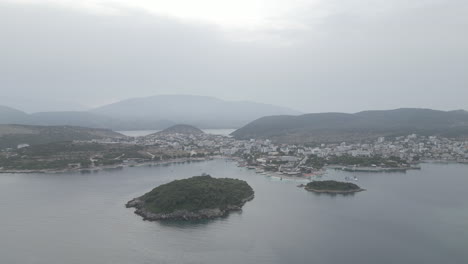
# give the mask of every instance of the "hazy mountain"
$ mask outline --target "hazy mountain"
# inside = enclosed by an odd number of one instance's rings
[[[204,128],[238,128],[262,116],[284,114],[300,114],[299,112],[286,108],[265,104],[249,102],[241,102],[225,101],[211,97],[180,95],[164,95],[144,98],[135,98],[100,107],[86,112],[77,111],[55,112],[43,112],[30,114],[8,107],[0,107],[0,124],[54,125],[64,125],[111,129],[116,130],[131,130],[164,129],[176,124],[182,123]]]
[[[111,128],[114,126],[119,124],[119,121],[108,117],[88,112],[65,111],[67,112],[42,112],[30,114],[31,124],[38,125],[44,125],[51,126],[62,125],[79,126],[99,128]]]
[[[19,110],[5,106],[0,106],[0,124],[5,124],[14,123],[21,124],[28,123],[29,121],[29,115]]]
[[[450,137],[468,137],[468,113],[462,110],[452,111],[441,111],[426,109],[395,109],[397,110],[366,111],[353,114],[337,113],[328,113],[308,114],[296,116],[273,116],[263,117],[248,124],[232,133],[236,138],[246,139],[251,138],[269,138],[279,142],[295,143],[316,142],[328,142],[351,141],[371,139],[381,136],[395,136],[415,133],[427,135],[440,135]]]
[[[176,123],[182,123],[204,128],[236,128],[246,124],[251,121],[266,115],[293,114],[300,114],[299,112],[286,108],[265,104],[246,102],[226,101],[211,97],[183,95],[162,95],[142,98],[135,98],[126,100],[94,109],[92,112],[118,119],[128,120],[133,119],[143,121],[150,123],[162,120],[169,120]]]
[[[0,124],[19,124],[28,125],[51,126],[76,126],[98,128],[117,129],[115,130],[123,129],[121,130],[145,127],[149,125],[146,123],[141,123],[135,120],[124,121],[101,115],[89,112],[70,111],[62,112],[43,112],[28,114],[18,110],[0,105]],[[166,126],[171,125],[174,123],[162,123],[161,125]]]
[[[0,148],[15,147],[19,144],[25,143],[30,145],[64,141],[81,140],[86,140],[108,138],[126,137],[124,135],[105,129],[100,129],[80,127],[70,126],[41,126],[19,125],[0,125]]]

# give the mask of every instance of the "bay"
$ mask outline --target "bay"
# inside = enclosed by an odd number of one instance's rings
[[[422,169],[400,173],[353,173],[330,170],[322,179],[342,180],[350,176],[357,176],[359,185],[368,191],[345,196],[310,193],[296,186],[296,182],[276,181],[247,169],[237,167],[233,162],[220,159],[211,161],[163,166],[138,167],[87,174],[74,173],[52,174],[0,174],[0,263],[7,263],[180,263],[344,263],[466,263],[468,259],[468,202],[466,198],[468,182],[468,166],[459,164],[423,164]],[[214,220],[194,222],[147,222],[123,206],[127,201],[143,194],[161,184],[177,179],[190,177],[204,172],[216,177],[228,177],[246,180],[255,189],[255,199],[245,205],[242,212],[235,212],[224,218]]]

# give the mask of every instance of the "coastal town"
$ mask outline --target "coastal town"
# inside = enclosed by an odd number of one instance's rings
[[[326,168],[340,169],[350,171],[368,171],[372,172],[393,171],[405,171],[409,169],[419,169],[418,163],[426,161],[434,161],[468,163],[468,142],[433,136],[425,136],[414,134],[392,138],[381,137],[368,142],[294,145],[280,144],[267,140],[238,140],[230,136],[209,134],[195,128],[194,130],[166,133],[155,133],[148,136],[111,138],[95,140],[75,141],[68,145],[52,144],[30,146],[26,143],[18,145],[17,149],[3,149],[0,153],[0,172],[24,172],[82,170],[90,170],[147,164],[205,160],[217,157],[227,158],[236,160],[240,166],[255,170],[259,173],[288,177],[311,177],[323,173]],[[32,166],[32,159],[37,163],[41,166]],[[51,150],[46,154],[47,147]]]
[[[229,136],[215,135],[203,133],[193,134],[157,134],[149,136],[123,139],[118,142],[97,141],[101,143],[116,143],[133,144],[143,146],[158,146],[163,149],[189,153],[191,158],[226,157],[236,159],[240,165],[264,174],[288,177],[309,177],[322,174],[325,168],[332,168],[353,171],[368,171],[372,172],[387,171],[405,171],[409,169],[419,169],[418,163],[422,161],[436,161],[468,163],[468,142],[451,140],[446,138],[440,138],[433,136],[422,136],[414,134],[388,139],[380,137],[373,142],[357,143],[322,144],[314,146],[278,144],[268,140],[237,140]]]

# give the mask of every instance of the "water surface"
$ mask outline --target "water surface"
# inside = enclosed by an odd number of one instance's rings
[[[234,163],[220,160],[206,162],[154,167],[139,167],[88,174],[73,173],[63,174],[0,174],[0,263],[42,263],[46,264],[79,263],[236,263],[362,263],[366,264],[385,263],[468,263],[468,202],[466,189],[468,185],[468,167],[464,165],[423,164],[423,170],[404,173],[353,173],[330,171],[323,179],[343,179],[347,176],[356,175],[360,186],[368,191],[346,196],[334,196],[310,193],[296,187],[296,183],[272,181],[266,177],[245,169],[236,167]],[[173,179],[189,177],[206,171],[216,177],[231,177],[244,179],[254,188],[256,197],[245,205],[242,213],[231,213],[228,217],[216,220],[190,223],[179,222],[171,223],[147,222],[123,206],[127,201]]]

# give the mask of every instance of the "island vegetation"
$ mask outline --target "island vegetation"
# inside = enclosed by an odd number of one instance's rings
[[[305,190],[314,192],[323,193],[327,193],[344,194],[358,192],[363,191],[365,190],[361,188],[357,185],[353,183],[345,182],[340,182],[332,180],[328,180],[326,181],[314,181],[310,182],[306,185],[305,186]]]
[[[246,182],[238,179],[222,178],[214,178],[209,175],[204,175],[180,180],[176,180],[166,184],[157,187],[142,196],[129,201],[125,206],[136,208],[135,213],[141,216],[146,220],[191,220],[213,218],[226,215],[229,211],[240,210],[245,203],[254,198],[254,191]]]

